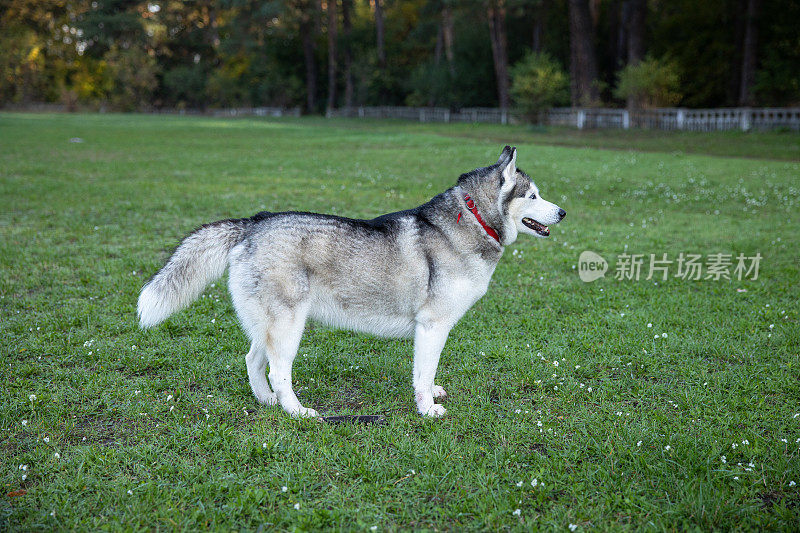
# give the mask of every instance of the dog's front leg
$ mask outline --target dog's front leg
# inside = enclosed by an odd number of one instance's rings
[[[430,322],[418,322],[415,328],[413,376],[413,383],[415,394],[415,398],[419,412],[424,416],[441,417],[445,415],[446,409],[442,406],[434,403],[434,380],[441,352],[447,339],[450,329],[449,324]]]

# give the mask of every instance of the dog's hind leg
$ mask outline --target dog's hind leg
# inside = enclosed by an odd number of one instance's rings
[[[315,417],[319,414],[313,409],[302,406],[292,388],[292,368],[297,352],[307,316],[307,307],[302,306],[294,309],[287,309],[278,314],[267,330],[266,337],[267,356],[269,361],[269,380],[281,406],[287,413],[294,417]]]
[[[266,376],[267,354],[263,342],[252,341],[250,350],[246,356],[246,363],[249,380],[253,393],[258,401],[263,404],[270,405],[274,405],[278,402],[277,395],[271,390]]]

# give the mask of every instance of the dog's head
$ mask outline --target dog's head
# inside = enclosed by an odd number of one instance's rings
[[[502,245],[508,245],[514,242],[520,232],[543,238],[549,236],[549,226],[559,223],[567,213],[557,205],[543,199],[540,195],[539,189],[526,173],[516,166],[517,149],[506,145],[496,164],[486,168],[478,169],[461,177],[458,181],[473,194],[484,218],[499,231]]]

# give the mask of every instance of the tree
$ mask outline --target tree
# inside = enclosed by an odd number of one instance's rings
[[[316,56],[317,50],[317,40],[320,30],[319,16],[320,8],[319,0],[290,0],[289,6],[292,12],[291,16],[295,17],[299,22],[298,26],[303,54],[303,61],[305,66],[306,94],[306,112],[313,113],[317,111],[317,60]]]
[[[452,77],[455,73],[454,54],[453,50],[454,44],[454,20],[452,8],[447,0],[445,0],[442,5],[441,14],[441,23],[442,37],[445,55],[448,65],[448,69]]]
[[[345,107],[349,108],[353,107],[354,90],[353,67],[352,40],[352,24],[351,20],[352,6],[352,0],[342,0],[342,25],[344,42],[342,43],[343,47],[344,63],[345,93]]]
[[[513,67],[513,82],[511,91],[517,104],[530,121],[538,121],[540,112],[549,107],[562,104],[569,101],[569,79],[558,63],[545,53],[531,52]]]
[[[627,64],[630,66],[636,66],[644,58],[645,52],[645,26],[647,5],[645,0],[628,0],[629,7],[629,11],[626,22],[627,44]],[[633,108],[637,103],[634,96],[627,97],[626,104],[628,108]]]
[[[379,70],[384,70],[386,66],[385,37],[385,22],[383,10],[382,0],[372,0],[374,3],[374,11],[376,35],[376,46],[378,66]]]
[[[336,107],[337,99],[337,30],[338,24],[337,17],[336,0],[327,0],[328,22],[327,33],[328,31],[328,94],[327,109],[333,109]]]
[[[510,103],[509,86],[508,50],[508,44],[506,26],[506,9],[505,0],[489,0],[486,5],[489,24],[491,46],[497,86],[497,92],[499,104],[502,109],[507,109]]]
[[[637,63],[628,65],[620,72],[615,95],[620,98],[624,98],[631,103],[631,107],[641,108],[667,107],[676,105],[681,99],[680,88],[680,78],[677,66],[672,61],[660,60],[649,56]]]
[[[755,83],[756,76],[758,38],[758,18],[760,6],[760,0],[748,0],[745,23],[745,31],[742,55],[741,78],[738,101],[739,105],[749,106],[754,104],[753,88]]]
[[[597,85],[598,74],[597,61],[593,44],[594,34],[592,27],[588,0],[569,0],[570,52],[571,98],[573,106],[594,105],[599,101],[599,89]]]
[[[626,22],[627,40],[627,60],[628,64],[635,65],[645,57],[645,29],[647,6],[646,0],[626,0],[629,7],[629,11]]]
[[[538,0],[533,7],[533,23],[531,49],[534,52],[542,52],[544,44],[544,35],[546,19],[547,5],[547,0]]]

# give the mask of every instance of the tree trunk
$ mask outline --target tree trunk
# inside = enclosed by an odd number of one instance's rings
[[[636,65],[644,59],[645,51],[645,32],[646,10],[647,9],[646,0],[629,0],[629,15],[626,20],[627,38],[627,61],[628,65]],[[633,96],[629,96],[626,102],[627,109],[632,109],[642,104]]]
[[[438,72],[442,60],[444,44],[443,28],[443,24],[441,21],[437,30],[437,35],[434,52],[434,64]],[[432,107],[436,105],[436,91],[432,90],[428,92],[427,106]]]
[[[627,58],[628,64],[634,65],[641,61],[645,55],[645,33],[646,11],[647,9],[646,0],[630,0],[630,15],[627,20],[627,32],[628,36],[627,43]]]
[[[343,42],[345,90],[345,107],[349,108],[353,107],[354,91],[354,83],[352,69],[352,44],[351,40],[352,26],[351,20],[352,0],[342,0],[342,19],[344,43]]]
[[[383,16],[382,0],[374,0],[376,35],[376,41],[378,65],[379,69],[383,70],[386,66],[385,41],[384,14]]]
[[[453,77],[455,75],[454,52],[454,22],[452,10],[448,4],[445,4],[442,9],[442,32],[445,56],[447,60],[450,73]]]
[[[311,5],[306,4],[303,8],[301,16],[300,28],[306,74],[307,112],[313,114],[316,110],[317,76],[316,53],[316,35],[317,27],[314,6],[318,5],[317,0],[313,0]]]
[[[506,15],[505,0],[490,0],[487,3],[487,12],[489,24],[491,45],[496,77],[498,98],[500,107],[504,110],[508,108],[510,103],[509,88],[510,83],[509,80],[507,46]]]
[[[327,0],[328,20],[328,94],[327,109],[335,109],[337,98],[337,42],[338,25],[336,5],[336,0]]]
[[[588,0],[569,0],[570,46],[571,99],[573,106],[594,105],[599,99],[599,93],[596,81],[598,72],[596,55],[593,44],[593,35]]]
[[[748,106],[754,104],[754,97],[752,93],[753,86],[755,82],[755,76],[757,64],[758,19],[761,0],[748,0],[747,9],[741,71],[741,80],[739,94],[739,105]]]
[[[745,26],[748,0],[737,0],[732,7],[732,13],[734,32],[734,52],[731,57],[729,66],[730,74],[726,88],[726,105],[735,106],[738,104],[741,79],[741,72],[745,32]]]
[[[532,51],[538,53],[543,51],[543,43],[545,23],[546,13],[547,11],[546,0],[540,0],[534,8],[533,16],[534,16],[532,36]]]

